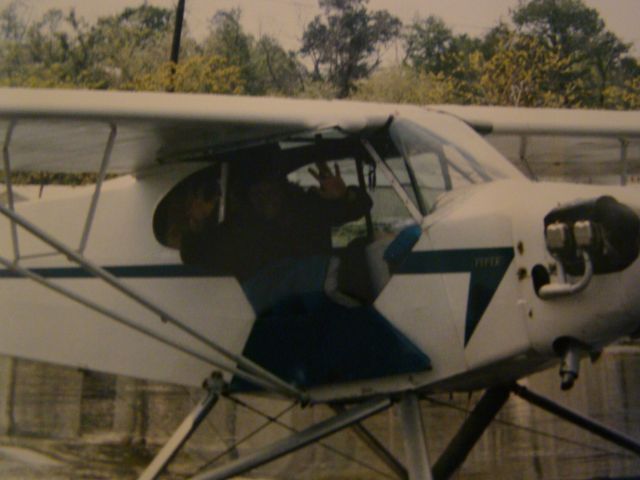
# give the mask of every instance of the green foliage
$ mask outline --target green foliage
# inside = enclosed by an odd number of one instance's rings
[[[303,96],[309,98],[351,97],[365,100],[407,103],[453,103],[534,106],[640,108],[640,63],[629,54],[629,47],[608,30],[597,11],[586,6],[582,0],[521,0],[511,13],[514,27],[501,22],[479,39],[457,34],[438,17],[416,18],[400,35],[401,22],[386,11],[369,11],[368,0],[318,0],[323,12],[304,28],[301,52],[287,51],[271,36],[254,37],[243,30],[241,9],[221,10],[212,17],[208,36],[200,42],[189,36],[188,24],[183,30],[180,64],[165,61],[169,56],[174,20],[174,11],[145,4],[100,18],[91,26],[72,11],[51,10],[38,19],[28,21],[28,10],[22,0],[15,0],[0,11],[0,86],[117,89],[263,95]],[[399,37],[405,49],[402,65],[380,67],[384,49]],[[299,55],[311,61],[310,71],[302,64]]]
[[[205,41],[203,50],[205,54],[211,55],[215,55],[223,59],[227,64],[235,66],[240,69],[243,79],[250,91],[256,90],[254,84],[256,80],[251,67],[251,53],[253,40],[251,36],[245,33],[240,23],[241,14],[241,10],[236,8],[228,11],[224,10],[219,10],[211,20],[210,33],[208,37]]]
[[[189,57],[177,65],[171,62],[164,63],[150,74],[143,74],[135,78],[131,85],[131,89],[136,90],[159,91],[169,91],[199,93],[244,94],[244,83],[238,66],[228,65],[225,59],[212,55],[210,56],[193,56]]]
[[[228,64],[238,68],[245,87],[244,91],[249,94],[256,95],[272,94],[277,95],[294,95],[302,89],[306,71],[292,52],[286,52],[274,38],[264,35],[257,39],[244,32],[240,22],[242,13],[240,9],[219,10],[212,19],[209,36],[203,41],[202,51],[206,54],[212,54],[223,58]]]
[[[382,69],[376,72],[369,78],[358,82],[356,92],[352,97],[358,100],[397,103],[420,104],[418,105],[445,103],[457,103],[461,101],[458,94],[454,80],[441,74],[427,73],[413,69],[408,66],[396,66]]]
[[[519,6],[512,14],[513,21],[523,32],[532,34],[541,42],[545,43],[550,49],[567,58],[571,58],[571,74],[557,79],[560,83],[560,88],[568,88],[579,79],[583,81],[585,87],[581,95],[580,103],[585,106],[604,106],[604,92],[610,84],[625,55],[629,50],[629,45],[623,43],[611,32],[606,29],[605,24],[596,10],[588,7],[580,0],[530,0],[526,3],[521,0]]]
[[[274,38],[267,36],[262,36],[254,43],[252,52],[251,61],[255,77],[259,83],[257,93],[292,96],[297,94],[305,88],[306,70],[296,57],[295,53],[285,51]]]
[[[50,10],[38,21],[30,24],[23,18],[19,2],[12,2],[0,15],[1,50],[3,54],[0,63],[1,84],[15,86],[49,87],[120,88],[122,84],[127,84],[142,72],[156,69],[158,56],[163,56],[168,47],[171,31],[171,11],[145,5],[134,9],[127,9],[118,15],[100,18],[93,27],[77,17],[72,9],[66,16],[59,10]]]
[[[11,178],[12,185],[71,185],[75,186],[86,185],[96,183],[98,176],[96,172],[74,173],[56,173],[40,171],[23,171],[12,173]],[[0,183],[4,183],[5,177],[4,172],[0,170]],[[109,179],[117,177],[115,174],[107,174],[105,178]]]
[[[241,10],[218,11],[212,20],[210,35],[200,44],[188,36],[188,28],[184,28],[181,48],[183,61],[176,67],[162,59],[168,59],[172,36],[174,17],[173,11],[144,4],[135,8],[127,8],[118,14],[99,18],[93,26],[77,18],[73,9],[66,15],[57,9],[47,12],[39,21],[30,23],[25,20],[25,12],[20,1],[14,1],[0,13],[0,85],[49,88],[70,88],[166,90],[171,89],[190,92],[295,95],[304,88],[306,71],[293,53],[285,51],[275,39],[265,35],[257,40],[244,32],[240,23]]]
[[[121,14],[100,18],[90,30],[86,36],[86,44],[92,60],[96,66],[108,76],[108,88],[128,88],[139,76],[152,72],[158,67],[159,59],[168,58],[171,44],[173,13],[169,10],[146,5],[135,8],[127,8]]]
[[[403,38],[406,55],[405,61],[416,70],[437,74],[454,75],[459,74],[459,63],[468,55],[479,48],[480,41],[471,39],[466,35],[455,36],[451,30],[439,17],[430,16],[425,19],[416,19],[405,31]]]
[[[66,16],[59,10],[50,10],[39,21],[29,24],[24,20],[20,2],[13,2],[0,13],[0,84],[8,86],[58,87],[71,87],[79,81],[86,82],[91,88],[98,81],[86,67],[86,57],[81,50],[81,45],[78,40],[82,33],[82,25],[76,20],[73,10]]]
[[[303,88],[296,96],[300,98],[315,99],[334,99],[338,97],[339,93],[337,87],[321,79],[306,78],[304,82]]]
[[[527,34],[512,33],[509,37],[500,40],[495,54],[483,65],[479,85],[482,102],[491,105],[530,106],[531,107],[578,107],[582,105],[584,87],[583,80],[575,75],[575,63],[573,55],[566,56],[557,48],[544,44],[539,37]]]
[[[346,97],[354,90],[356,80],[368,77],[381,63],[382,49],[399,35],[401,23],[399,19],[391,15],[386,11],[368,11],[366,7],[367,0],[319,0],[319,5],[324,11],[323,17],[317,16],[305,28],[303,35],[302,55],[311,58],[313,65],[313,79],[327,81],[337,89],[339,97]]]
[[[271,36],[254,37],[243,30],[241,9],[221,10],[212,17],[208,36],[200,42],[189,36],[188,24],[184,26],[179,65],[168,62],[174,22],[174,11],[146,4],[113,15],[102,17],[90,25],[72,11],[51,10],[38,19],[30,19],[23,0],[14,0],[0,11],[0,86],[145,90],[235,94],[297,96],[309,98],[349,97],[360,100],[420,104],[451,103],[518,106],[640,109],[640,63],[629,54],[629,47],[608,30],[597,11],[586,6],[582,0],[522,0],[511,14],[514,27],[500,22],[480,39],[456,34],[438,17],[417,18],[401,32],[401,22],[386,11],[370,11],[367,0],[318,0],[322,11],[302,32],[302,49],[298,52],[287,51]],[[14,173],[14,183],[47,183],[82,184],[96,181],[92,174],[64,175],[39,172]],[[405,46],[403,64],[380,68],[384,49],[396,38]],[[302,64],[299,55],[311,61],[311,71]]]
[[[621,110],[625,109],[638,110],[640,109],[640,76],[637,76],[626,80],[620,85],[613,85],[606,88],[604,92],[604,107],[608,109],[614,109]]]
[[[640,67],[636,60],[626,55],[628,47],[606,28],[597,11],[589,8],[580,0],[521,0],[511,16],[517,28],[514,32],[506,23],[499,23],[481,39],[470,39],[464,35],[456,36],[442,20],[435,17],[414,21],[406,30],[403,36],[406,53],[405,62],[419,72],[434,74],[445,85],[451,85],[456,93],[446,97],[455,102],[500,105],[574,107],[610,107],[635,105],[636,90],[634,81],[640,74]]]

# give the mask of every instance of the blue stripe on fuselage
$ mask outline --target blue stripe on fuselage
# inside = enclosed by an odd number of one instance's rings
[[[401,264],[392,269],[393,273],[406,275],[425,274],[470,273],[470,278],[465,325],[464,345],[467,345],[492,299],[514,257],[513,247],[456,250],[418,251],[409,253]],[[330,332],[324,334],[328,340],[324,347],[324,354],[332,354],[326,351],[329,345],[335,345],[337,339],[347,335],[349,331],[356,335],[350,328],[359,323],[366,338],[362,348],[353,348],[357,355],[370,360],[368,355],[363,355],[364,350],[370,353],[373,345],[378,349],[389,349],[389,340],[396,350],[397,360],[402,359],[401,351],[406,357],[402,361],[389,361],[387,374],[395,374],[426,369],[430,364],[428,357],[404,338],[389,322],[368,306],[350,311],[338,308],[325,317],[343,317],[339,322],[319,322],[314,327],[321,325],[325,328],[329,327]],[[215,272],[206,269],[180,264],[130,265],[102,267],[107,271],[118,278],[176,278],[232,276],[227,272]],[[365,372],[361,366],[354,369],[348,366],[353,364],[353,355],[346,355],[343,362],[337,362],[333,373],[316,371],[313,367],[301,377],[293,374],[278,362],[268,366],[289,377],[297,377],[288,379],[308,386],[328,381],[351,381],[371,376],[373,372]],[[266,322],[267,318],[258,319],[251,334],[245,353],[250,359],[268,361],[267,351],[278,342],[265,340],[272,325],[277,325],[291,331],[305,323],[293,318],[280,318]],[[49,267],[30,269],[34,273],[49,279],[92,278],[91,274],[81,267]],[[300,331],[298,335],[286,335],[278,346],[282,349],[288,342],[305,344],[299,340],[305,336]],[[9,270],[1,270],[0,278],[22,278],[19,274]],[[349,316],[357,320],[349,326]],[[302,353],[301,349],[292,348],[292,352]],[[260,328],[267,324],[271,325],[266,329]],[[378,344],[382,339],[386,341]]]
[[[500,248],[488,248],[453,250],[439,250],[411,252],[403,263],[392,271],[396,274],[423,274],[470,273],[470,278],[465,325],[465,332],[464,345],[466,346],[478,325],[486,309],[490,303],[514,257],[514,249],[510,247],[502,247]]]
[[[102,268],[113,275],[119,278],[170,278],[231,276],[231,274],[223,272],[216,272],[198,267],[181,264],[165,264],[157,265],[137,265],[107,266]],[[29,271],[44,278],[55,279],[89,278],[96,277],[82,267],[40,267],[36,268],[30,268]],[[9,270],[0,270],[0,278],[23,278],[19,273]]]

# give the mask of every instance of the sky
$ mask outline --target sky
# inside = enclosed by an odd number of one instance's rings
[[[242,22],[246,31],[255,35],[268,34],[278,39],[286,49],[299,49],[302,32],[307,23],[320,13],[317,0],[186,0],[186,19],[193,35],[200,37],[206,34],[209,19],[218,9],[242,8]],[[431,14],[439,16],[457,33],[467,33],[473,36],[481,36],[501,19],[508,21],[509,11],[517,6],[519,0],[369,0],[369,10],[385,9],[397,16],[405,23],[409,23],[416,17],[426,17]],[[589,6],[598,10],[608,28],[624,41],[634,44],[632,52],[636,56],[640,55],[640,32],[637,25],[640,20],[640,0],[582,0]],[[59,8],[66,11],[73,6],[79,15],[92,23],[100,16],[118,13],[128,6],[139,6],[144,0],[22,0],[32,18],[36,19],[50,8]],[[174,9],[178,0],[147,0],[148,4]],[[4,8],[12,0],[0,0],[0,8]]]

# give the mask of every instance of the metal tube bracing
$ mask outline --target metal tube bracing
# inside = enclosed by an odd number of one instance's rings
[[[85,223],[85,224],[78,251],[82,254],[86,247],[91,227],[94,217],[101,191],[101,188],[105,178],[113,147],[117,133],[117,128],[115,124],[110,124],[110,132],[104,152],[93,195]]]
[[[519,158],[522,163],[526,168],[532,180],[537,181],[539,180],[531,167],[527,158],[528,137],[525,135],[521,135],[520,137],[519,154]]]
[[[549,399],[531,391],[518,384],[514,384],[511,390],[517,395],[528,402],[541,408],[571,423],[636,454],[640,456],[640,443],[622,433],[608,427],[563,406]]]
[[[393,173],[387,165],[383,162],[381,158],[367,139],[360,139],[363,145],[371,157],[380,168],[392,187],[400,197],[403,203],[411,215],[419,225],[422,221],[423,217],[421,213],[411,200],[404,189],[398,181]]]
[[[204,362],[214,367],[240,377],[248,381],[266,388],[270,386],[261,379],[236,368],[229,366],[162,336],[153,331],[139,325],[114,311],[104,307],[66,288],[48,280],[37,274],[14,263],[0,256],[0,264],[12,271],[45,287],[50,289],[67,298],[130,328],[158,341],[163,344],[182,352],[196,359]]]
[[[183,421],[163,447],[144,471],[138,478],[138,480],[155,480],[160,475],[186,442],[192,435],[217,402],[222,391],[225,385],[221,377],[214,378],[208,380],[207,389],[207,394],[192,410]]]
[[[3,158],[5,178],[5,183],[7,190],[7,196],[9,208],[13,211],[15,211],[14,206],[14,200],[11,174],[10,153],[10,145],[16,123],[15,120],[11,120],[7,128],[3,149]],[[11,233],[14,256],[14,261],[17,262],[20,256],[19,251],[19,247],[17,233],[17,224],[11,219]]]
[[[418,399],[416,393],[412,392],[406,392],[399,404],[399,410],[404,438],[406,457],[406,466],[410,480],[432,480],[433,478],[426,445],[421,411]]]
[[[619,139],[620,143],[620,150],[621,172],[621,185],[626,187],[628,179],[628,162],[627,158],[629,141],[626,139],[622,138]]]
[[[14,221],[20,226],[56,250],[64,254],[72,261],[78,264],[91,274],[101,279],[114,288],[160,317],[161,320],[170,323],[180,330],[209,347],[222,356],[237,363],[241,367],[254,375],[263,379],[265,383],[269,384],[276,390],[295,397],[303,401],[307,401],[305,394],[268,371],[246,358],[235,354],[183,323],[169,313],[158,307],[151,301],[130,287],[124,284],[116,277],[104,269],[93,263],[80,254],[74,251],[39,228],[20,215],[0,204],[0,212]]]
[[[227,162],[222,162],[220,168],[220,196],[218,218],[218,223],[222,223],[225,219],[226,213],[227,195],[228,185],[228,177],[229,167]]]
[[[438,480],[449,479],[464,461],[473,447],[509,398],[510,390],[506,387],[493,387],[486,391],[471,413],[435,464],[433,468],[433,479]]]
[[[365,427],[361,423],[357,423],[351,426],[352,432],[396,475],[400,480],[408,480],[409,478],[407,470],[403,464]],[[335,405],[331,406],[335,412],[340,413],[345,411],[344,407]]]
[[[191,480],[221,480],[231,478],[297,450],[350,426],[386,409],[392,404],[390,399],[378,399],[350,409],[333,417],[312,426],[302,431],[274,443],[253,453],[222,466],[204,472],[191,478]]]

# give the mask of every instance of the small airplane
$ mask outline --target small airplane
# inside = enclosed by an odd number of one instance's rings
[[[442,106],[425,107],[348,102],[155,93],[0,89],[0,112],[6,192],[0,238],[0,332],[0,353],[186,386],[204,386],[205,395],[140,478],[157,478],[221,395],[244,393],[292,398],[302,406],[324,404],[337,408],[335,416],[253,453],[195,475],[197,479],[228,479],[348,427],[357,427],[396,476],[413,480],[450,477],[512,393],[640,455],[640,443],[518,385],[517,379],[559,364],[561,388],[569,389],[578,377],[580,358],[598,355],[604,346],[623,337],[640,334],[640,190],[631,186],[582,185],[530,180],[537,164],[543,176],[578,163],[598,174],[619,172],[622,184],[639,170],[640,112],[594,112]],[[418,400],[436,392],[487,390],[442,457],[431,463],[426,450]],[[10,179],[17,171],[95,172],[96,184],[41,191],[41,198],[21,201]],[[395,404],[399,406],[407,451],[405,462],[394,457],[358,422]],[[274,195],[269,188],[254,202],[254,188],[267,178],[287,191],[276,208],[290,219],[266,231]],[[200,257],[186,249],[190,238],[199,239]]]

